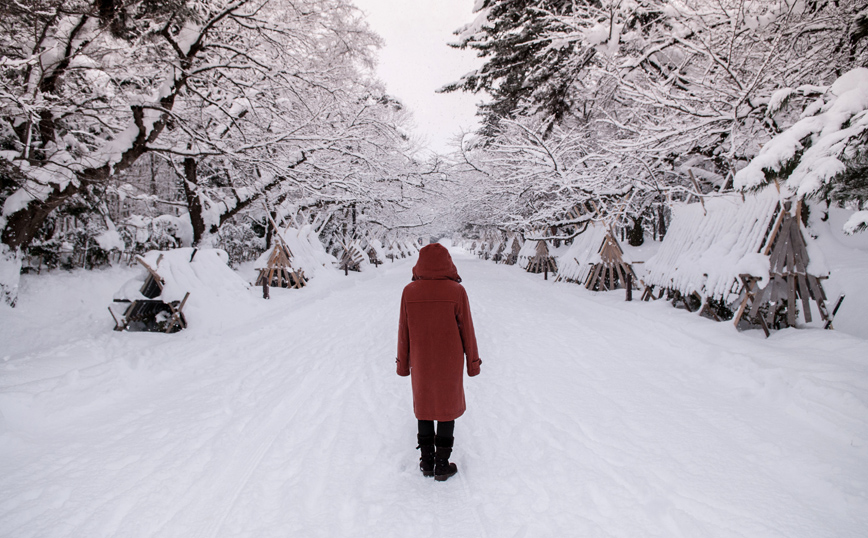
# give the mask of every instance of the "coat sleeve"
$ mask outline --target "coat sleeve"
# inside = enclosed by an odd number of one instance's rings
[[[396,358],[397,368],[397,374],[400,376],[406,376],[410,375],[409,338],[409,333],[405,295],[402,294],[400,310],[398,333],[397,360]]]
[[[479,358],[473,323],[470,309],[469,300],[465,290],[461,286],[461,295],[458,307],[457,319],[467,363],[467,371],[469,376],[477,376],[480,372],[481,359]]]

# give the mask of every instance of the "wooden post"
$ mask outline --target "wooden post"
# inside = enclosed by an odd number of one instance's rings
[[[263,296],[264,299],[268,299],[270,298],[269,293],[269,284],[267,281],[263,280],[262,286]]]
[[[832,311],[831,316],[829,316],[824,325],[824,329],[833,329],[832,323],[834,318],[838,311],[844,299],[845,295],[841,294],[837,300],[835,305]]]
[[[626,301],[632,301],[632,273],[627,272],[626,277]]]

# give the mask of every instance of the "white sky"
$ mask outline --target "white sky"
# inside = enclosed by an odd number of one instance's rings
[[[475,16],[472,12],[474,0],[353,0],[355,4],[367,14],[367,20],[372,29],[384,39],[385,45],[379,52],[378,76],[386,84],[388,93],[400,99],[411,111],[416,125],[415,135],[430,148],[441,153],[447,152],[450,140],[462,130],[474,129],[478,124],[475,104],[482,100],[483,96],[461,92],[438,95],[435,90],[458,79],[464,74],[480,66],[481,62],[472,51],[459,51],[446,45],[456,39],[453,31],[473,20]]]

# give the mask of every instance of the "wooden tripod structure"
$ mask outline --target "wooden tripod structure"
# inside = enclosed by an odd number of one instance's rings
[[[830,313],[825,303],[827,299],[821,283],[822,278],[808,273],[809,258],[805,240],[800,227],[800,216],[801,203],[797,202],[795,214],[790,213],[791,203],[787,201],[781,209],[763,253],[769,256],[769,281],[763,289],[759,288],[759,279],[749,274],[739,274],[743,286],[734,320],[735,326],[743,319],[751,323],[760,324],[768,337],[769,329],[795,326],[797,305],[801,301],[805,322],[812,322],[810,300],[814,301],[827,329],[831,328],[834,313]],[[840,306],[843,296],[837,301],[834,311]]]
[[[293,268],[291,261],[293,254],[282,237],[276,224],[267,211],[265,212],[274,231],[275,244],[264,268],[260,269],[259,275],[256,282],[256,286],[291,288],[297,289],[305,286],[307,279],[304,275],[302,270],[297,270]]]
[[[339,267],[347,274],[349,270],[357,272],[361,270],[361,265],[366,255],[358,241],[346,237],[338,240],[341,250],[339,260]]]
[[[528,264],[526,268],[527,272],[534,273],[557,273],[557,264],[554,257],[550,255],[547,244],[545,240],[541,240],[537,242],[534,256],[529,259]]]
[[[638,289],[638,280],[630,264],[624,261],[624,252],[610,227],[599,249],[600,261],[592,267],[584,284],[587,289],[594,291],[608,291],[627,287],[629,282],[629,287]]]
[[[517,236],[513,236],[512,240],[508,246],[509,250],[504,258],[504,263],[507,265],[514,265],[517,263],[519,254],[521,250],[521,243]]]
[[[832,328],[832,320],[843,298],[839,298],[834,308],[828,309],[822,283],[825,275],[809,274],[810,259],[801,227],[801,200],[784,199],[773,189],[746,196],[722,195],[707,198],[704,205],[688,204],[673,207],[673,219],[666,237],[657,252],[645,264],[643,300],[663,298],[664,293],[674,305],[719,321],[730,320],[738,327],[760,326],[768,336],[770,330],[796,326],[798,310],[802,310],[805,322],[812,322],[813,314],[810,302],[814,301],[825,328]]]

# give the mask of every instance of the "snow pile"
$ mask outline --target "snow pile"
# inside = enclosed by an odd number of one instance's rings
[[[571,282],[583,283],[594,264],[601,263],[600,250],[607,233],[607,227],[601,223],[594,222],[589,224],[586,230],[575,238],[569,247],[559,259],[558,270],[559,279]]]
[[[788,193],[801,197],[814,194],[836,175],[846,168],[840,159],[846,155],[852,155],[856,148],[863,145],[868,126],[868,68],[856,68],[838,78],[822,97],[804,110],[801,120],[769,141],[749,164],[735,175],[734,186],[741,189],[753,189],[766,184],[766,174],[776,175],[797,164],[782,184]],[[780,100],[783,94],[777,95]]]
[[[671,226],[657,252],[645,264],[644,284],[676,289],[686,296],[694,292],[703,297],[711,297],[729,302],[734,299],[738,288],[740,273],[747,273],[766,281],[769,274],[769,258],[761,254],[770,225],[777,212],[780,197],[774,188],[754,195],[748,195],[743,202],[739,195],[727,195],[705,199],[705,208],[699,203],[674,206]]]
[[[181,248],[167,251],[150,251],[141,257],[163,280],[162,294],[152,299],[159,299],[166,303],[183,300],[186,294],[191,293],[184,309],[188,322],[208,317],[211,310],[224,308],[228,305],[250,296],[248,292],[248,286],[241,277],[228,266],[228,253],[219,249],[206,249]],[[114,299],[118,301],[131,301],[148,299],[139,292],[149,273],[143,266],[137,278],[130,279],[115,295]]]
[[[290,260],[294,269],[303,271],[305,276],[310,278],[323,268],[333,268],[337,261],[335,257],[327,253],[312,225],[306,225],[299,229],[288,227],[281,232],[281,236],[293,255]],[[258,270],[266,267],[271,253],[271,248],[260,256],[255,262],[254,267]]]
[[[125,243],[119,232],[115,229],[109,229],[96,236],[95,240],[101,249],[108,252],[114,250],[123,251],[126,247]]]

